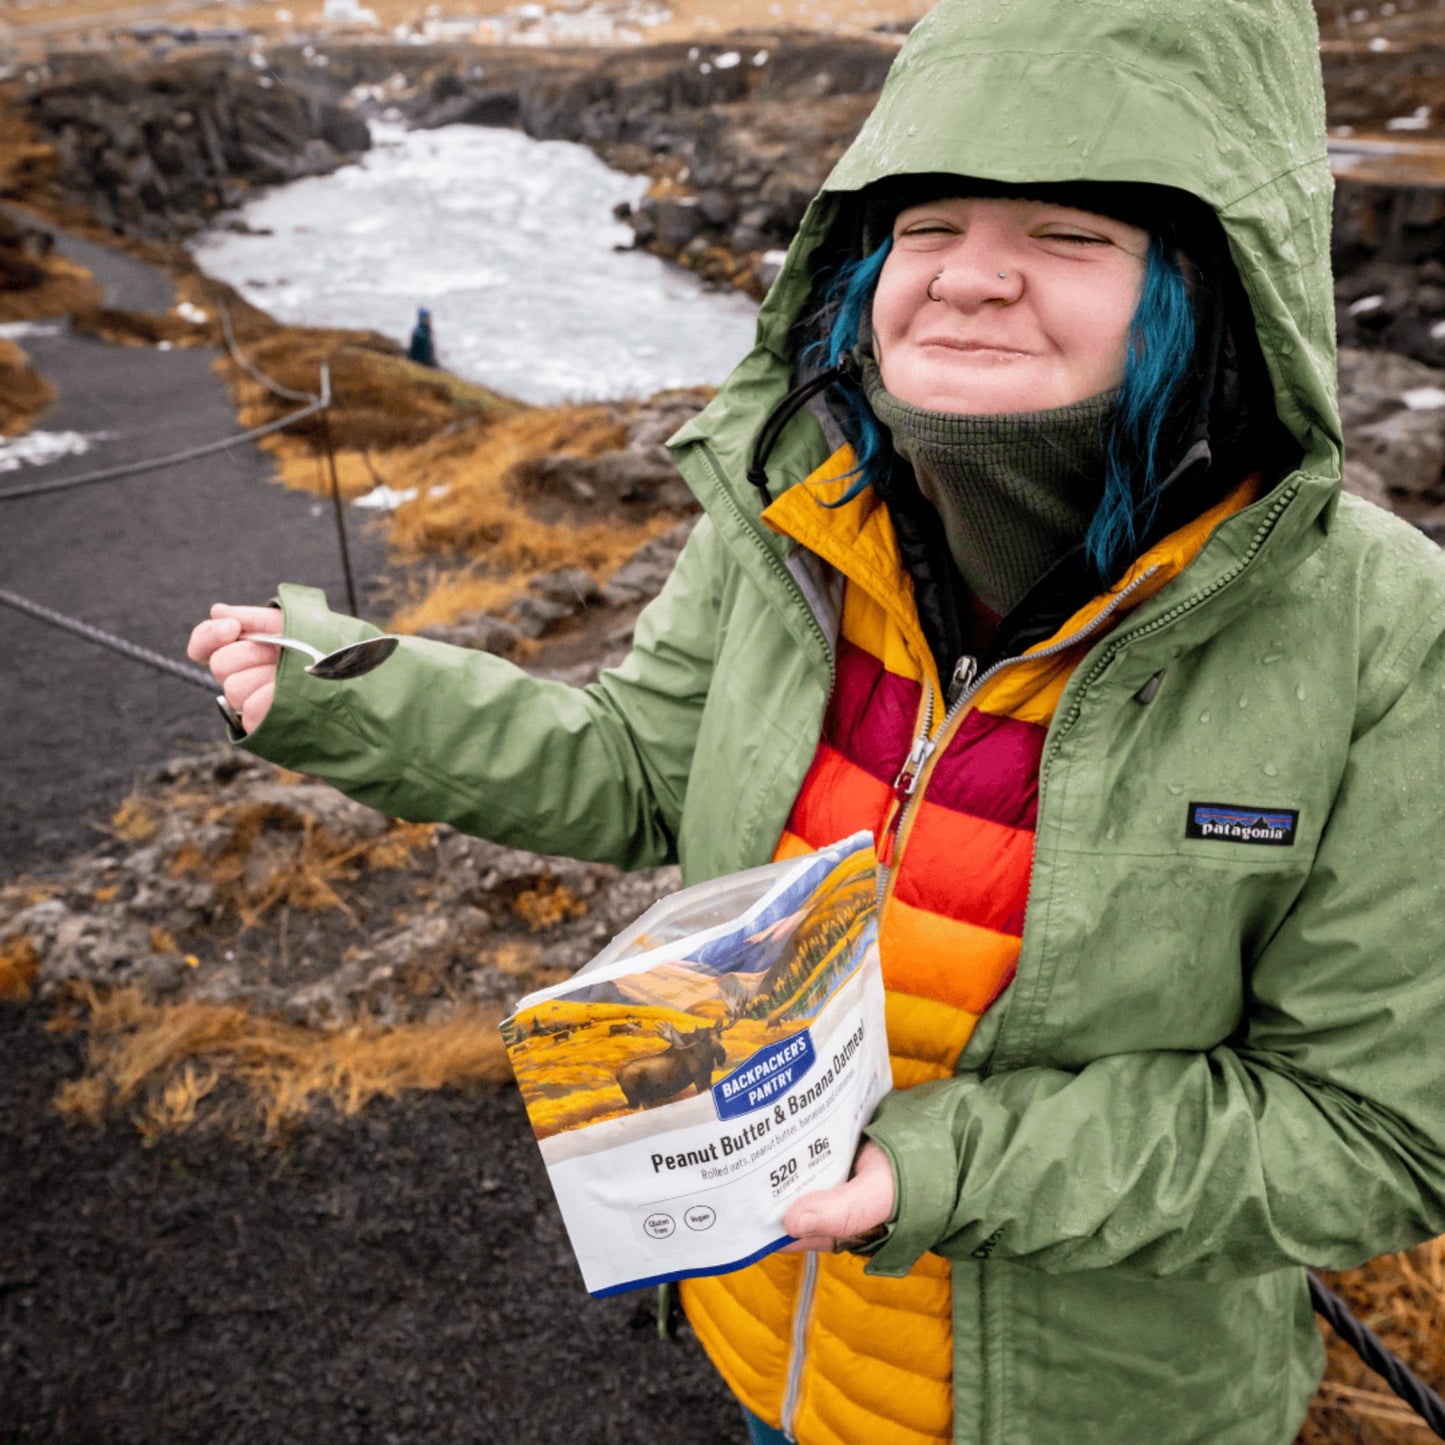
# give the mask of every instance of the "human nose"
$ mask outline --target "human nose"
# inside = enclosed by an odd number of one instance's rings
[[[929,300],[948,304],[960,310],[971,310],[991,302],[1007,305],[1019,300],[1023,287],[1023,274],[1018,265],[1012,261],[1007,248],[998,238],[971,230],[964,233],[940,260],[941,267],[931,278],[926,289]]]

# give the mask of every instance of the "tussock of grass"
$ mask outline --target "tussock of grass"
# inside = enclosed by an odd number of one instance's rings
[[[0,943],[0,1001],[23,1000],[29,996],[39,967],[40,957],[34,945],[28,937],[21,937]]]
[[[213,339],[208,331],[175,312],[138,312],[99,306],[78,308],[70,317],[72,329],[113,345],[152,347],[161,343],[181,348],[211,344]]]
[[[253,311],[236,319],[239,346],[254,367],[287,389],[316,394],[323,363],[331,370],[332,407],[288,430],[281,451],[294,455],[297,442],[307,442],[311,451],[321,445],[324,425],[329,425],[333,444],[340,451],[366,447],[376,451],[419,445],[453,424],[516,414],[523,406],[475,383],[410,362],[392,341],[374,333],[316,328],[280,327]],[[297,403],[275,395],[226,356],[216,363],[232,389],[243,425],[250,427],[274,420],[297,408]],[[196,304],[212,310],[219,302],[201,299]]]
[[[587,903],[575,896],[565,887],[548,878],[543,878],[535,889],[525,890],[517,895],[512,904],[513,911],[525,921],[534,932],[551,927],[566,920],[582,918],[587,913]]]
[[[616,409],[607,405],[529,409],[497,421],[482,433],[472,428],[441,437],[412,453],[394,458],[385,472],[388,484],[398,490],[416,490],[417,496],[397,510],[392,523],[392,542],[404,558],[414,558],[446,550],[477,553],[495,546],[511,525],[522,523],[510,481],[517,466],[537,458],[565,455],[587,460],[624,446],[627,431]]]
[[[88,270],[76,263],[52,254],[35,260],[45,274],[40,284],[22,289],[0,291],[0,321],[9,322],[34,320],[89,311],[99,306],[103,297],[103,290]]]
[[[386,833],[354,842],[341,841],[313,819],[271,802],[213,809],[208,821],[223,820],[228,831],[219,849],[205,850],[193,843],[184,843],[169,856],[167,867],[173,877],[205,877],[214,882],[223,905],[248,929],[278,906],[311,912],[335,909],[351,916],[352,911],[337,886],[355,881],[362,871],[408,867],[416,850],[430,842],[432,825],[396,823]],[[269,847],[262,837],[270,833]]]
[[[117,839],[132,843],[144,843],[154,837],[159,830],[162,820],[158,805],[153,801],[133,792],[125,798],[111,818],[108,829]]]
[[[351,1116],[377,1098],[395,1098],[409,1091],[501,1084],[511,1077],[499,1030],[500,1012],[467,1011],[439,1021],[325,1034],[230,1006],[200,1002],[154,1003],[132,988],[103,994],[88,986],[74,998],[84,1017],[67,1023],[89,1034],[85,1075],[61,1087],[55,1106],[68,1121],[96,1126],[127,1110],[148,1137],[202,1122],[258,1120],[272,1137],[324,1104]]]
[[[37,418],[55,398],[55,389],[30,366],[27,356],[15,342],[0,337],[0,436],[17,436],[29,430]],[[15,293],[0,293],[0,311],[4,311],[6,297]]]

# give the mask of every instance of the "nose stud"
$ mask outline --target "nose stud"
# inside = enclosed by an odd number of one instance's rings
[[[944,299],[933,291],[934,286],[944,275],[944,271],[939,271],[930,280],[926,288],[926,295],[930,301],[940,302]],[[1007,279],[1007,273],[1002,270],[996,273],[1000,280]]]

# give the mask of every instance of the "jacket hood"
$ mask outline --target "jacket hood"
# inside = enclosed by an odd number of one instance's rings
[[[707,409],[674,439],[686,472],[688,441],[707,440],[727,477],[742,478],[751,439],[790,381],[793,329],[810,303],[817,268],[862,243],[864,187],[889,178],[944,172],[1004,183],[1144,182],[1178,188],[1200,199],[1217,214],[1249,304],[1272,386],[1275,412],[1303,453],[1289,531],[1330,515],[1339,490],[1342,440],[1336,397],[1336,351],[1329,243],[1332,194],[1316,21],[1310,0],[941,0],[909,35],[872,114],[813,202],[759,316],[757,343]],[[806,476],[827,455],[818,424],[804,412],[790,423],[768,466],[774,494]]]

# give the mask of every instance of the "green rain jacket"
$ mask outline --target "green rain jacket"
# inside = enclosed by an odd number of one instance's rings
[[[953,1079],[888,1096],[870,1129],[898,1175],[897,1217],[870,1269],[901,1274],[927,1250],[953,1262],[955,1440],[1007,1445],[1289,1442],[1321,1369],[1302,1265],[1346,1266],[1445,1232],[1445,875],[1437,843],[1445,805],[1445,566],[1433,545],[1390,516],[1341,494],[1329,251],[1330,181],[1314,16],[1308,0],[942,0],[908,39],[872,117],[811,208],[760,317],[758,343],[709,407],[673,440],[676,460],[706,510],[662,595],[640,616],[630,657],[587,689],[537,681],[496,657],[416,641],[367,679],[326,685],[283,655],[275,706],[246,746],[400,817],[438,819],[512,845],[636,866],[678,859],[689,882],[768,860],[813,754],[832,683],[832,623],[816,566],[764,526],[743,472],[758,425],[789,385],[788,332],[807,294],[813,258],[859,188],[881,176],[945,170],[1006,181],[1148,181],[1190,190],[1217,210],[1251,303],[1280,418],[1302,448],[1301,467],[1218,529],[1193,564],[1096,645],[1072,675],[1044,747],[1030,897],[1017,978],[973,1035]],[[1189,837],[1190,805],[1203,802],[1297,814],[1288,843]],[[305,588],[282,590],[287,629],[325,648],[371,633]],[[829,449],[806,411],[790,422],[768,468],[774,493],[805,478]]]

